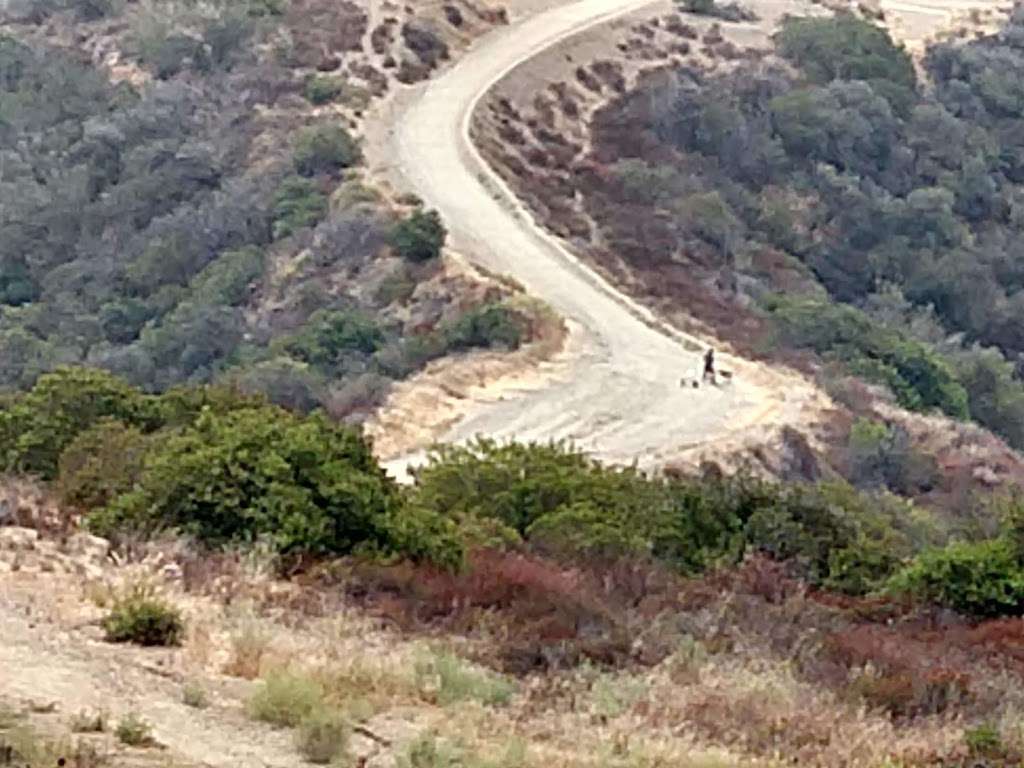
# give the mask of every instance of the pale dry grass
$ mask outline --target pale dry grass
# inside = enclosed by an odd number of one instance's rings
[[[486,632],[473,639],[433,638],[431,643],[383,629],[380,622],[357,608],[329,608],[301,589],[267,577],[245,585],[247,565],[232,565],[209,595],[185,591],[180,581],[163,577],[163,565],[136,563],[105,570],[103,577],[70,590],[70,596],[83,602],[83,611],[93,614],[125,585],[145,576],[185,612],[189,629],[183,646],[166,668],[182,680],[203,679],[218,693],[218,707],[239,706],[250,687],[218,684],[219,673],[256,680],[274,669],[287,669],[310,678],[327,706],[353,725],[353,750],[364,755],[370,747],[396,757],[417,734],[429,732],[482,760],[503,755],[512,738],[529,746],[517,765],[529,768],[654,768],[792,764],[878,768],[891,758],[909,764],[928,755],[960,755],[965,729],[979,724],[934,716],[896,724],[886,715],[866,710],[858,701],[801,677],[801,662],[820,653],[818,638],[830,628],[820,609],[801,592],[769,604],[756,602],[749,594],[721,593],[703,607],[646,622],[636,639],[649,634],[680,638],[675,652],[655,668],[613,672],[584,666],[574,672],[539,674],[514,681],[514,693],[496,695],[490,674],[465,659],[488,657]],[[1024,691],[1015,693],[1011,678],[980,670],[975,672],[977,695],[1002,702],[986,710],[1007,746],[1024,744]],[[370,745],[358,728],[384,735],[390,746]],[[246,599],[225,604],[222,595],[236,584]],[[35,589],[39,602],[56,599],[55,589]],[[492,759],[485,768],[506,768]],[[181,686],[171,694],[180,702]],[[312,614],[299,609],[314,604]]]
[[[264,665],[273,650],[274,633],[271,628],[253,616],[244,616],[230,636],[230,656],[223,668],[224,674],[249,679],[258,678],[264,670]]]
[[[647,675],[602,675],[589,681],[590,691],[581,708],[585,715],[563,713],[556,728],[571,732],[597,720],[613,733],[642,734],[642,741],[652,740],[681,753],[712,744],[724,745],[735,753],[752,759],[810,766],[843,766],[875,768],[892,759],[912,762],[933,754],[955,754],[963,743],[963,725],[951,718],[933,717],[899,725],[883,714],[867,711],[859,702],[843,700],[830,691],[798,679],[793,663],[755,652],[707,655],[687,649],[668,659]],[[1007,737],[1020,723],[1011,709],[1001,723]],[[680,743],[679,738],[684,732],[695,740],[690,744]]]
[[[414,719],[417,732],[429,732],[457,745],[465,755],[497,755],[511,735],[530,746],[519,765],[549,768],[651,768],[658,766],[708,766],[771,765],[796,759],[800,765],[876,768],[895,758],[910,762],[933,753],[955,754],[963,739],[964,724],[933,716],[897,726],[890,718],[800,678],[793,659],[776,657],[762,648],[763,638],[749,637],[726,648],[705,643],[735,627],[740,606],[725,595],[706,609],[689,614],[694,636],[684,636],[676,652],[652,670],[610,672],[584,667],[572,673],[541,675],[520,680],[513,695],[490,696],[490,685],[477,684],[489,674],[436,647],[383,630],[369,617],[352,610],[319,619],[298,620],[286,612],[271,618],[226,611],[208,615],[210,643],[223,642],[232,662],[225,668],[241,677],[257,678],[274,669],[286,669],[309,680],[326,705],[375,732],[400,712],[402,720]],[[1024,699],[1011,701],[1000,712],[998,727],[1009,745],[1020,739]],[[785,623],[809,610],[805,597],[796,596],[773,608],[775,620]],[[809,655],[816,653],[812,636],[794,643]],[[1005,688],[1005,681],[992,681],[993,690]],[[405,749],[407,739],[389,748]]]

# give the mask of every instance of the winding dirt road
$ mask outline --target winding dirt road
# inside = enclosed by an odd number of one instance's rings
[[[367,134],[376,137],[369,153],[372,164],[403,189],[410,189],[443,214],[455,248],[489,271],[510,275],[567,319],[571,334],[559,375],[529,389],[505,390],[496,402],[475,402],[468,415],[440,439],[457,443],[478,435],[525,440],[568,439],[601,460],[653,467],[712,448],[734,450],[739,443],[764,441],[782,424],[800,425],[814,420],[828,401],[809,381],[793,372],[719,354],[719,367],[735,372],[733,383],[723,387],[681,388],[680,379],[699,369],[702,352],[711,341],[694,339],[658,321],[652,314],[603,280],[537,224],[500,177],[490,169],[468,138],[472,111],[489,89],[522,63],[573,35],[658,3],[647,0],[578,0],[529,17],[485,36],[445,72],[390,103],[370,119]],[[1006,6],[1006,0],[881,0],[894,35],[912,44],[937,31],[955,15],[973,7],[994,9]],[[741,39],[769,34],[783,11],[815,13],[813,6],[801,0],[762,0],[756,3],[762,22],[727,27]],[[422,452],[385,462],[394,476],[407,481],[406,468],[423,460]]]
[[[376,135],[388,137],[370,159],[388,168],[391,176],[441,212],[450,231],[452,245],[489,270],[515,277],[530,293],[551,305],[570,324],[572,356],[557,380],[532,391],[516,392],[497,403],[482,404],[441,439],[457,443],[479,434],[523,440],[569,439],[601,460],[652,467],[678,457],[697,446],[730,436],[766,434],[771,426],[797,421],[811,401],[820,401],[820,394],[799,376],[718,354],[718,366],[735,372],[733,382],[722,387],[682,388],[680,378],[699,368],[705,342],[687,336],[658,322],[650,313],[604,281],[537,224],[474,148],[467,132],[474,107],[490,87],[526,59],[576,33],[652,4],[647,0],[583,0],[545,12],[489,34],[447,71],[421,86],[388,113],[377,117]],[[421,460],[421,453],[386,463],[396,478],[405,479],[405,468]]]

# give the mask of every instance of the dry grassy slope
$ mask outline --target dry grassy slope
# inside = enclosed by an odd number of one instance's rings
[[[483,706],[475,700],[441,706],[415,673],[417,662],[432,653],[424,642],[381,629],[376,620],[334,603],[316,606],[325,596],[272,580],[259,567],[237,560],[202,566],[172,544],[153,548],[133,565],[116,565],[104,557],[106,543],[80,534],[65,542],[39,537],[33,528],[0,527],[0,738],[18,743],[9,730],[29,726],[40,744],[49,739],[66,742],[50,749],[52,754],[84,754],[77,768],[162,766],[232,768],[259,766],[286,768],[308,764],[297,751],[290,731],[252,721],[245,706],[260,684],[249,679],[277,666],[321,671],[321,681],[342,692],[363,716],[352,736],[348,764],[376,768],[390,767],[418,735],[430,733],[491,761],[519,739],[529,745],[528,758],[509,768],[598,766],[616,748],[623,754],[657,754],[679,766],[725,766],[737,764],[726,750],[703,747],[659,727],[643,735],[609,687],[591,701],[584,692],[563,698],[575,684],[554,682],[559,698],[550,697],[543,680],[526,681],[506,708]],[[184,611],[189,631],[181,649],[147,649],[104,643],[98,624],[111,594],[142,579]],[[112,734],[115,724],[131,713],[151,725],[153,742],[143,747],[126,747]],[[103,733],[74,733],[76,716],[104,712],[108,726]],[[183,703],[184,685],[197,684],[207,693],[208,705],[200,710]],[[590,746],[581,751],[578,734],[587,732]],[[637,691],[649,684],[627,680]]]
[[[249,678],[283,664],[310,673],[345,703],[358,721],[346,766],[391,767],[419,734],[457,743],[477,759],[457,763],[464,768],[714,768],[795,765],[829,768],[966,764],[963,730],[983,719],[997,726],[1006,745],[1017,750],[1022,745],[1020,665],[1013,663],[1020,622],[992,622],[988,629],[949,624],[948,636],[911,620],[901,627],[834,611],[785,578],[778,567],[754,562],[737,573],[677,588],[684,603],[633,628],[629,639],[636,648],[668,639],[679,649],[659,662],[603,672],[594,668],[535,674],[517,680],[505,705],[489,704],[479,669],[458,661],[453,702],[438,700],[438,687],[452,684],[416,675],[418,663],[433,656],[428,643],[442,643],[459,652],[502,642],[508,616],[463,614],[460,636],[386,630],[379,619],[349,604],[338,586],[319,588],[275,581],[253,558],[200,559],[173,541],[142,550],[132,565],[104,559],[105,543],[81,536],[65,541],[38,537],[33,529],[9,527],[0,531],[0,739],[9,737],[11,725],[89,745],[76,768],[165,766],[229,768],[304,766],[290,731],[253,722],[245,704],[260,685]],[[850,696],[860,657],[880,662],[879,674],[968,674],[974,695],[956,702],[952,713],[896,720]],[[142,649],[105,643],[97,624],[113,591],[144,578],[184,612],[189,630],[180,649]],[[150,723],[155,743],[142,747],[121,746],[110,730],[128,712]],[[893,693],[880,684],[874,701],[902,704],[905,691],[928,701],[928,689],[893,677]],[[71,734],[77,714],[103,710],[111,726],[103,733]],[[852,660],[830,672],[826,641],[836,630]],[[200,710],[182,701],[185,684],[199,685],[209,699]],[[514,761],[494,763],[517,743],[526,750]],[[443,768],[450,763],[428,761],[413,768]],[[997,646],[1008,649],[1005,657],[988,657]],[[390,615],[383,593],[378,615]]]

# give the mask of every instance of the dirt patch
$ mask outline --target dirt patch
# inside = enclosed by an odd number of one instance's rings
[[[364,426],[379,459],[386,462],[403,455],[420,451],[439,439],[477,403],[504,399],[518,392],[539,388],[564,374],[566,362],[571,355],[572,344],[565,323],[540,304],[518,292],[512,304],[517,305],[531,318],[531,337],[525,345],[513,352],[480,351],[434,362],[410,379],[395,386],[383,405]],[[474,268],[460,255],[450,252],[446,255],[446,271],[453,277],[485,285],[499,282]]]

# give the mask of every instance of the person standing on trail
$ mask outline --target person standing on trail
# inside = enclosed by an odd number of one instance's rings
[[[715,383],[714,359],[714,352],[713,348],[709,348],[704,356],[704,367],[702,380],[706,381],[710,377],[712,383]]]

